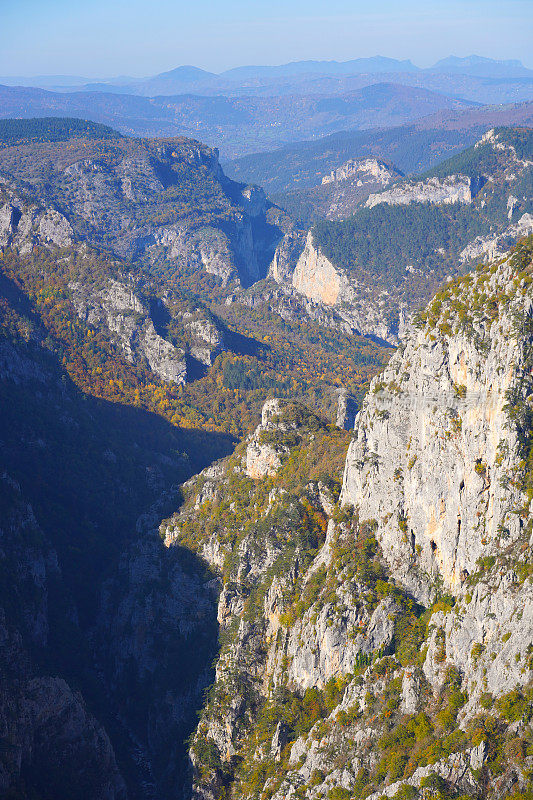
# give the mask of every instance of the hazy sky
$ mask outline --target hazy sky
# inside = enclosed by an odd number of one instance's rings
[[[137,76],[150,75],[186,63],[217,71],[243,64],[275,64],[308,58],[345,60],[377,54],[410,59],[424,67],[451,53],[458,55],[479,54],[497,58],[518,58],[533,69],[533,0],[326,0],[171,0],[0,0],[0,75],[77,74],[93,77],[126,74]]]

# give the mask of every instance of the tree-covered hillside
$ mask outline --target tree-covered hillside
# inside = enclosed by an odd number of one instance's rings
[[[82,119],[67,117],[40,117],[25,119],[0,119],[0,147],[33,142],[44,142],[67,141],[74,138],[97,139],[113,139],[120,138],[121,134],[108,126]]]
[[[347,220],[338,222],[318,221],[313,228],[317,243],[329,259],[336,265],[357,276],[357,280],[371,283],[377,278],[385,284],[394,284],[412,277],[406,270],[407,265],[435,272],[435,280],[441,280],[457,258],[460,251],[475,236],[490,232],[490,224],[479,215],[476,209],[458,204],[443,207],[420,203],[414,203],[406,207],[382,204],[374,208],[363,208]],[[439,252],[439,248],[446,248],[446,258]]]
[[[491,175],[497,172],[505,158],[505,151],[496,151],[489,140],[475,145],[454,156],[442,162],[421,175],[420,178],[433,177],[443,178],[449,175],[462,174],[474,178],[485,175]],[[494,129],[494,134],[504,147],[513,147],[518,158],[522,160],[533,160],[533,128],[517,127],[518,128],[498,127]]]
[[[533,128],[499,128],[487,132],[477,144],[419,177],[395,182],[393,186],[370,196],[371,205],[359,207],[351,217],[340,221],[317,220],[312,228],[314,244],[345,276],[356,298],[361,297],[384,306],[388,314],[397,319],[400,305],[408,313],[428,300],[447,276],[468,271],[476,261],[504,251],[531,229],[533,208],[533,162],[530,158],[533,139]],[[461,198],[458,193],[461,186],[466,187],[466,196]],[[440,193],[450,193],[443,199]]]

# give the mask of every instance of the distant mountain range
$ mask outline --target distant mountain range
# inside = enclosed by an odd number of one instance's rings
[[[454,56],[450,56],[437,62],[431,69],[432,71],[439,72],[488,77],[502,78],[507,77],[532,77],[533,71],[528,69],[518,60],[505,60],[501,61],[474,55],[472,56],[461,58]]]
[[[150,98],[131,95],[96,92],[57,93],[37,88],[0,86],[0,117],[66,116],[83,118],[114,127],[124,134],[136,136],[190,136],[217,147],[228,157],[278,147],[290,142],[323,136],[340,130],[395,126],[441,110],[455,110],[472,107],[472,102],[454,99],[424,88],[381,82],[342,95],[322,96],[237,97],[188,95],[163,96]]]
[[[141,78],[121,76],[96,80],[79,76],[64,75],[46,76],[14,76],[0,77],[0,84],[30,86],[58,91],[71,91],[76,89],[151,96],[187,93],[208,93],[239,94],[244,91],[260,93],[269,87],[277,92],[288,80],[293,91],[297,91],[300,83],[311,76],[340,77],[363,75],[407,75],[423,77],[438,74],[449,74],[482,78],[501,79],[533,78],[533,70],[528,69],[518,60],[498,60],[474,55],[463,58],[452,56],[442,59],[429,68],[423,70],[410,61],[378,56],[341,61],[305,60],[274,66],[243,66],[230,69],[217,74],[187,64],[157,75]]]
[[[478,56],[462,58],[451,56],[426,69],[421,69],[410,61],[376,56],[345,61],[299,61],[277,66],[242,66],[218,74],[187,65],[150,77],[140,79],[124,76],[96,81],[70,75],[0,78],[0,118],[57,117],[75,117],[110,126],[129,136],[184,136],[196,138],[218,148],[225,159],[236,158],[346,131],[361,131],[373,128],[385,129],[410,123],[438,112],[456,112],[478,106],[533,102],[533,72],[517,61],[499,61]],[[464,146],[471,142],[462,140],[457,145]]]

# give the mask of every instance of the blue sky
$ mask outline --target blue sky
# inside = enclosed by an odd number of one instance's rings
[[[186,63],[217,71],[243,64],[275,64],[308,58],[344,60],[378,54],[409,59],[424,67],[451,53],[464,56],[473,53],[499,58],[518,58],[533,69],[533,0],[368,0],[364,3],[357,0],[267,0],[133,0],[0,0],[0,75],[75,74],[97,77],[125,74],[137,76],[150,75]]]

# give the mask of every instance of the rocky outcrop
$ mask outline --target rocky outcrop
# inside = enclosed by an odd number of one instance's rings
[[[278,197],[279,203],[298,219],[303,226],[307,227],[318,219],[340,220],[346,219],[356,212],[370,195],[377,192],[403,178],[403,174],[393,166],[377,159],[367,158],[365,159],[351,159],[324,176],[320,185],[307,188],[290,190]]]
[[[310,299],[323,302],[327,305],[334,305],[341,300],[346,283],[343,275],[337,271],[331,262],[314,246],[313,233],[309,231],[303,252],[299,258],[292,276],[292,284],[296,290]]]
[[[142,358],[146,359],[150,369],[166,382],[185,383],[187,377],[185,353],[157,334],[150,316],[149,304],[137,294],[135,284],[125,281],[109,279],[103,288],[89,293],[86,286],[78,282],[71,283],[70,287],[74,305],[79,316],[86,322],[92,325],[104,323],[112,334],[122,350],[126,359],[132,363]]]
[[[344,596],[345,612],[340,620],[330,604],[325,604],[318,613],[316,609],[310,610],[288,633],[285,652],[289,658],[288,678],[291,684],[303,691],[311,687],[323,689],[329,680],[354,672],[363,657],[370,657],[379,652],[384,654],[390,651],[394,636],[394,621],[399,609],[392,599],[383,600],[371,615],[359,611],[349,598]],[[355,630],[361,631],[356,635],[348,635]]]
[[[480,259],[486,262],[503,256],[511,244],[521,237],[529,235],[533,232],[533,214],[526,213],[522,215],[516,223],[508,225],[506,228],[496,235],[478,236],[463,249],[460,254],[460,259],[462,263],[474,260]],[[512,216],[512,210],[515,204],[511,204],[509,215]]]
[[[509,157],[516,167],[529,167],[533,166],[533,161],[526,158],[522,158],[518,155],[516,147],[499,131],[493,128],[487,131],[475,145],[474,148],[481,148],[487,145],[495,151],[504,154]]]
[[[276,249],[271,263],[269,267],[268,276],[272,278],[276,283],[281,284],[285,282],[290,282],[297,263],[305,246],[305,242],[306,238],[303,232],[296,230],[290,230],[283,238]]]
[[[339,328],[378,338],[384,342],[395,344],[403,331],[405,303],[398,301],[399,315],[392,315],[386,312],[391,300],[387,292],[383,292],[377,297],[373,287],[366,285],[360,285],[356,279],[334,265],[315,243],[313,232],[309,230],[304,249],[297,262],[291,279],[292,287],[312,304],[332,308],[337,316],[336,324]],[[313,305],[306,310],[308,314],[313,315]]]
[[[23,254],[31,251],[35,245],[54,245],[58,247],[65,247],[73,243],[74,236],[72,228],[66,217],[54,208],[46,208],[33,202],[22,193],[16,186],[14,182],[0,176],[0,247],[10,247]]]
[[[423,669],[432,686],[444,681],[441,662],[453,663],[464,674],[470,700],[467,711],[473,714],[482,688],[496,696],[529,679],[521,664],[524,642],[533,638],[533,599],[528,582],[521,586],[516,574],[517,554],[530,546],[529,535],[523,536],[531,511],[516,472],[523,442],[520,424],[512,424],[513,402],[528,402],[533,390],[530,373],[531,351],[530,321],[533,304],[527,276],[517,270],[516,256],[447,289],[428,310],[371,389],[356,420],[355,436],[348,453],[341,501],[353,504],[361,518],[377,520],[376,534],[393,573],[421,602],[429,603],[440,583],[465,602],[454,614],[441,612],[433,617],[434,630]],[[500,298],[498,307],[488,317],[486,307],[476,308],[474,298],[482,283],[490,296]],[[452,304],[461,319],[453,331],[444,321]]]
[[[351,159],[329,173],[322,178],[322,185],[341,182],[355,179],[356,185],[360,187],[366,184],[380,184],[384,187],[400,177],[402,173],[384,162],[371,158],[369,159]]]
[[[350,395],[346,389],[342,389],[339,393],[337,405],[337,414],[336,423],[337,427],[347,430],[352,430],[354,426],[355,418],[357,411],[357,402],[356,398]]]
[[[246,447],[246,473],[250,478],[259,479],[268,476],[274,476],[281,465],[281,457],[287,448],[280,447],[275,438],[275,432],[279,430],[278,419],[281,413],[282,407],[278,398],[266,402],[262,410],[262,420]]]
[[[187,379],[187,355],[206,365],[211,365],[214,358],[224,347],[224,339],[222,330],[210,315],[199,307],[181,308],[173,305],[170,310],[162,299],[145,297],[137,281],[120,274],[117,279],[109,278],[101,285],[89,286],[80,282],[73,282],[69,285],[73,303],[80,318],[91,325],[104,324],[122,351],[126,359],[132,363],[146,361],[150,369],[166,382],[185,383]],[[166,320],[163,329],[171,322],[183,330],[187,348],[177,347],[155,330],[160,327],[160,317]]]
[[[419,182],[411,182],[403,181],[391,189],[375,194],[371,194],[366,201],[365,205],[370,208],[383,203],[390,205],[408,205],[412,203],[452,204],[456,203],[471,204],[474,192],[472,182],[469,177],[462,175],[450,175],[441,180],[435,177]]]
[[[246,473],[249,477],[258,479],[268,475],[271,476],[275,475],[281,463],[279,454],[276,449],[269,445],[260,441],[253,441],[247,446],[246,463]]]

